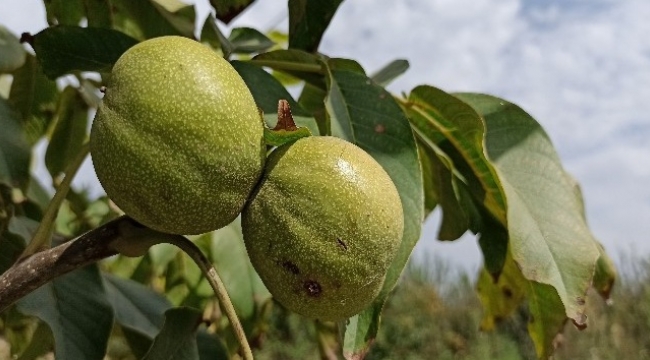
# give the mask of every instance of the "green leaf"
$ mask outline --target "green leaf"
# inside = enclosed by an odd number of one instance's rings
[[[33,211],[41,215],[36,216],[32,216],[28,215],[28,217],[38,221],[42,218],[42,213],[49,203],[51,199],[52,195],[48,191],[44,189],[39,180],[32,174],[28,186],[26,190],[26,194],[30,202],[34,207]]]
[[[378,71],[371,76],[372,80],[379,85],[383,86],[387,85],[395,79],[407,71],[409,67],[409,61],[402,59],[397,59],[388,64]]]
[[[234,46],[223,33],[220,29],[214,14],[210,14],[206,19],[203,26],[201,36],[201,42],[206,43],[215,49],[220,48],[223,54],[224,58],[228,59],[233,52]]]
[[[485,155],[483,150],[484,134],[484,124],[480,116],[469,106],[453,96],[431,86],[418,86],[409,94],[407,110],[412,124],[415,130],[425,141],[429,146],[437,147],[451,159],[454,167],[464,178],[472,195],[498,220],[505,225],[506,221],[505,210],[506,202],[499,183],[499,179],[492,165]]]
[[[136,331],[129,328],[124,327],[120,327],[118,323],[114,326],[118,327],[121,332],[133,355],[137,359],[142,359],[147,353],[153,342],[153,338],[148,337]]]
[[[323,77],[324,71],[323,67],[325,63],[317,56],[303,51],[292,49],[287,50],[277,50],[257,55],[250,61],[258,66],[268,67],[285,73],[305,81],[310,84],[314,85],[319,88],[325,89],[326,85]]]
[[[12,80],[13,80],[11,76],[8,76],[5,74],[0,73],[0,97],[7,99],[9,96]]]
[[[288,101],[294,115],[306,115],[306,113],[302,108],[293,98],[289,92],[270,74],[259,67],[246,62],[234,60],[231,64],[243,79],[250,90],[255,100],[257,106],[265,113],[270,113],[277,114],[278,104],[279,100],[284,99]]]
[[[194,34],[196,14],[194,6],[179,0],[152,0],[152,4],[165,19],[181,34],[186,37],[194,38]]]
[[[0,58],[0,73],[5,73],[13,71],[21,67],[25,62],[26,53],[18,38],[5,27],[0,24],[0,52],[2,55]]]
[[[297,103],[290,94],[272,75],[260,68],[247,62],[235,61],[230,62],[243,79],[251,91],[257,105],[269,117],[265,117],[268,127],[274,127],[277,121],[277,112],[279,100],[283,99],[288,101],[296,124],[300,127],[305,127],[312,133],[318,133],[318,127],[314,118]]]
[[[34,36],[33,47],[46,75],[51,79],[55,79],[60,76],[75,71],[86,71],[109,72],[116,61],[126,50],[137,43],[137,41],[121,32],[104,28],[84,28],[72,26],[58,26],[45,29]]]
[[[19,188],[25,189],[30,179],[30,169],[31,149],[26,140],[17,115],[9,106],[6,100],[0,97],[0,130],[0,164],[0,180]]]
[[[483,318],[481,324],[481,330],[489,331],[494,329],[496,324],[510,316],[523,302],[526,296],[526,290],[529,286],[528,283],[522,276],[511,256],[507,256],[501,272],[498,277],[493,276],[491,272],[484,268],[480,272],[476,287],[479,298],[483,306]]]
[[[199,357],[202,360],[230,360],[231,358],[225,345],[221,340],[214,335],[209,333],[203,329],[199,329],[196,340],[198,349]]]
[[[426,146],[436,153],[442,159],[445,167],[450,170],[452,174],[441,174],[440,181],[436,186],[445,198],[443,209],[443,221],[439,235],[441,239],[455,239],[467,227],[475,233],[480,234],[479,242],[486,261],[485,266],[493,275],[497,275],[502,268],[506,254],[508,237],[504,229],[506,225],[505,207],[506,203],[495,169],[487,158],[484,151],[484,123],[480,116],[468,105],[455,97],[431,86],[418,86],[411,93],[405,105],[415,132]],[[450,219],[445,223],[445,217]]]
[[[173,306],[165,297],[134,281],[120,278],[109,274],[104,274],[105,285],[107,298],[114,310],[115,316],[115,320],[123,327],[137,331],[143,335],[153,339],[162,327],[164,319],[164,312]]]
[[[479,234],[478,242],[482,252],[484,260],[484,268],[493,276],[499,276],[505,264],[508,251],[508,230],[499,222],[491,216],[481,207],[474,205],[475,200],[468,195],[463,197],[463,202],[465,210],[470,214],[470,229],[475,233]],[[469,194],[469,191],[464,192]]]
[[[86,16],[88,23],[88,27],[99,27],[110,28],[112,25],[112,20],[111,3],[107,0],[83,0],[84,6],[86,10]]]
[[[443,154],[433,154],[429,158],[432,173],[433,187],[436,189],[438,202],[442,210],[442,219],[438,235],[438,240],[455,240],[459,238],[468,230],[470,218],[461,205],[456,193],[455,184],[457,180],[450,170],[453,166],[451,160]]]
[[[222,49],[221,42],[222,38],[226,40],[224,35],[219,31],[217,32],[218,28],[216,25],[216,20],[211,13],[205,20],[201,29],[200,39],[201,43],[206,44],[215,49]]]
[[[326,91],[308,83],[305,83],[298,101],[300,105],[314,117],[318,126],[319,134],[323,136],[331,134],[329,120],[327,117],[325,106],[325,99],[327,95]]]
[[[86,131],[88,124],[88,107],[76,88],[69,86],[62,92],[59,102],[59,106],[57,110],[56,122],[45,156],[45,164],[52,177],[55,178],[65,171],[66,166],[77,156],[87,136]]]
[[[438,199],[436,181],[434,178],[435,174],[431,158],[436,156],[434,152],[427,146],[422,143],[421,140],[416,141],[418,148],[418,152],[421,164],[423,179],[424,207],[424,218],[426,219],[438,204]]]
[[[4,273],[8,269],[15,263],[18,258],[25,248],[25,240],[21,237],[8,231],[3,231],[5,232],[0,233],[0,247],[3,251],[0,251],[0,274]]]
[[[317,50],[324,33],[332,19],[342,0],[321,0],[317,1],[301,0],[289,0],[288,4],[289,8],[289,48],[304,50],[308,52],[314,52]]]
[[[54,337],[52,331],[46,323],[40,321],[36,329],[32,335],[32,339],[24,351],[22,351],[18,360],[33,360],[42,359],[44,355],[52,351],[54,344]]]
[[[255,29],[247,27],[233,28],[228,38],[233,46],[232,52],[237,53],[242,53],[247,54],[261,52],[275,45],[275,43],[264,34]]]
[[[530,318],[527,324],[528,332],[532,340],[539,358],[548,359],[553,353],[553,341],[556,337],[558,333],[562,332],[567,320],[566,315],[562,312],[563,304],[557,292],[552,286],[544,284],[531,282],[528,287],[526,296],[528,300],[528,306],[530,314]],[[581,320],[582,324],[579,328],[584,328],[585,318]]]
[[[350,319],[350,324],[346,330],[344,353],[348,356],[364,353],[376,335],[379,323],[379,314],[388,295],[398,280],[415,244],[419,238],[424,214],[422,176],[415,140],[407,119],[399,106],[388,92],[365,76],[356,72],[344,70],[331,70],[329,74],[328,93],[325,103],[332,127],[332,135],[345,139],[358,145],[382,165],[396,185],[401,198],[404,211],[405,228],[401,246],[387,274],[383,288],[375,302],[360,314]]]
[[[80,85],[78,90],[81,97],[89,107],[93,107],[94,108],[98,107],[102,100],[102,98],[97,94],[98,90],[101,91],[102,84],[101,81],[97,81],[93,80],[83,77]]]
[[[216,11],[218,19],[227,24],[238,15],[242,12],[250,5],[255,1],[253,0],[210,0],[211,5],[213,6]]]
[[[275,130],[267,128],[264,129],[264,136],[266,144],[272,146],[281,146],[288,143],[293,142],[301,138],[310,136],[312,135],[308,128],[302,127],[292,131],[282,130]]]
[[[344,334],[342,342],[343,348],[343,354],[345,358],[349,360],[360,359],[364,359],[370,348],[370,346],[376,337],[379,330],[379,324],[381,313],[385,300],[381,302],[378,298],[370,307],[358,314],[348,319],[345,324],[345,328],[339,331]]]
[[[484,316],[481,326],[481,330],[493,330],[496,324],[512,314],[526,298],[527,302],[529,317],[527,328],[539,358],[547,358],[552,355],[553,347],[553,341],[558,333],[562,331],[567,319],[563,311],[563,305],[557,293],[551,286],[529,281],[524,278],[510,254],[506,260],[503,270],[497,280],[485,270],[481,271],[477,286],[477,290],[484,309]]]
[[[42,1],[45,5],[47,21],[51,25],[71,25],[75,26],[79,24],[84,16],[84,9],[82,0],[50,0],[48,1]]]
[[[122,32],[140,41],[151,38],[168,35],[176,35],[180,36],[193,37],[193,29],[188,33],[190,20],[185,12],[178,14],[172,13],[162,6],[155,0],[110,0],[111,5],[113,24],[113,28]],[[177,21],[180,21],[183,25],[178,27]],[[191,22],[193,25],[193,18]]]
[[[104,278],[108,299],[114,309],[116,322],[119,323],[131,349],[138,358],[142,358],[148,351],[154,339],[163,327],[166,312],[172,309],[172,305],[166,298],[143,285],[132,280],[125,279],[109,274],[104,274]],[[199,331],[197,338],[199,352],[202,359],[227,359],[227,351],[221,341],[217,338],[208,334],[204,331]],[[151,251],[162,249],[178,249],[171,246],[156,246]]]
[[[596,245],[599,251],[599,257],[597,261],[592,286],[608,304],[610,301],[610,294],[613,286],[618,276],[616,267],[600,242],[596,241]],[[572,185],[573,191],[577,201],[578,201],[583,219],[587,221],[583,197],[581,188],[578,182],[571,176],[567,173],[565,173],[566,178]]]
[[[16,211],[16,206],[13,194],[15,188],[5,183],[0,181],[0,235],[2,235],[7,228],[9,223],[15,215]]]
[[[327,64],[329,71],[348,71],[355,72],[362,75],[366,75],[365,71],[361,65],[356,61],[351,59],[341,58],[329,58],[325,60]]]
[[[21,121],[25,136],[30,146],[34,145],[46,131],[53,117],[57,103],[58,93],[56,83],[45,76],[35,56],[28,55],[24,65],[13,73],[13,81],[11,85],[9,100],[10,106],[18,113],[18,117]]]
[[[542,356],[550,351],[552,338],[550,334],[560,330],[559,317],[569,318],[578,326],[585,326],[585,294],[591,283],[599,253],[596,243],[583,217],[581,204],[575,195],[573,183],[569,180],[547,135],[536,121],[520,108],[502,99],[482,94],[458,94],[459,98],[471,105],[486,120],[486,147],[488,156],[492,161],[501,181],[508,202],[507,219],[510,251],[524,278],[530,281],[531,288],[527,295],[535,323],[529,327],[539,355]]]
[[[38,226],[38,222],[26,217],[22,216],[14,216],[9,223],[7,230],[12,233],[22,238],[25,245],[30,242]]]
[[[89,265],[58,278],[36,290],[17,303],[18,310],[22,313],[38,317],[48,324],[54,335],[55,343],[55,357],[61,359],[103,359],[106,351],[107,342],[113,325],[113,312],[107,300],[99,271],[96,265]]]
[[[164,313],[172,307],[171,303],[164,297],[141,284],[131,280],[121,278],[105,273],[103,275],[108,299],[114,309],[116,322],[122,327],[122,331],[132,351],[138,358],[142,358],[148,351],[155,337],[163,326],[164,320]]]
[[[598,244],[599,253],[599,257],[597,262],[593,280],[593,287],[605,300],[609,301],[611,292],[617,277],[618,277],[616,268],[612,260],[605,251],[601,243]]]
[[[157,360],[161,359],[176,360],[199,360],[199,354],[196,339],[197,328],[201,324],[202,318],[202,312],[196,309],[183,307],[179,308],[172,308],[165,312],[165,320],[164,325],[160,332],[155,338],[151,347],[143,360]]]
[[[0,233],[0,257],[0,274],[4,273],[7,269],[13,265],[25,248],[27,243],[31,240],[38,226],[38,222],[23,216],[12,216],[9,221],[5,230]]]

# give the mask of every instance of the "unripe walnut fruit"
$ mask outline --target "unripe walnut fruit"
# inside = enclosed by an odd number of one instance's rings
[[[91,154],[96,173],[108,196],[127,214],[139,222],[158,231],[177,234],[196,234],[208,232],[225,226],[238,216],[263,169],[265,158],[262,121],[252,95],[243,80],[229,63],[209,48],[193,40],[175,36],[165,36],[144,41],[127,50],[114,65],[105,90],[105,95],[94,119],[90,136]]]
[[[404,226],[403,211],[399,195],[390,177],[370,155],[355,145],[339,138],[314,136],[304,138],[278,148],[270,154],[261,182],[242,213],[242,226],[245,244],[254,267],[275,299],[291,310],[306,316],[323,320],[339,320],[352,316],[367,307],[381,290],[387,271],[401,242]]]

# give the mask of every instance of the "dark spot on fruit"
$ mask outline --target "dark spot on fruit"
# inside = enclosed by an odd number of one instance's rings
[[[339,238],[337,238],[337,242],[339,247],[346,251],[348,250],[347,244],[342,240]]]
[[[286,270],[290,272],[295,275],[297,275],[301,272],[300,271],[297,265],[290,261],[285,261],[281,263],[281,266]]]
[[[163,189],[163,190],[159,192],[160,196],[160,197],[163,201],[167,202],[171,201],[171,194],[170,194],[168,189]]]
[[[303,283],[303,287],[309,297],[319,297],[322,291],[321,285],[317,282],[312,280],[308,280]]]
[[[513,296],[512,290],[508,288],[504,288],[503,287],[502,292],[506,298],[512,298]]]

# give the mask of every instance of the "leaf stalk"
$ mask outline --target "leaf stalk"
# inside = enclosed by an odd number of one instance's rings
[[[54,223],[57,217],[59,210],[71,187],[71,183],[89,152],[89,143],[85,142],[82,146],[79,152],[68,165],[65,171],[65,177],[57,187],[56,192],[48,205],[46,210],[42,218],[32,239],[19,258],[20,261],[40,251],[45,247],[49,247],[49,243],[53,232]]]

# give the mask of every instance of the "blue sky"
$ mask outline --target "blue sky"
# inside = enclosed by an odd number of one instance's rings
[[[343,3],[323,40],[321,51],[329,55],[357,59],[370,73],[396,58],[407,58],[412,68],[388,88],[395,92],[407,91],[419,84],[430,84],[448,91],[471,91],[488,93],[503,97],[523,107],[544,126],[555,145],[566,168],[581,183],[586,200],[588,221],[594,233],[616,260],[621,253],[650,254],[650,242],[646,238],[650,232],[650,69],[650,2],[646,0],[561,0],[539,1],[509,0],[348,0]],[[474,268],[481,260],[475,240],[470,235],[450,244],[434,241],[438,219],[435,215],[425,225],[423,238],[416,249],[417,255],[432,252],[455,263]],[[0,22],[18,34],[24,31],[37,32],[46,25],[40,0],[4,0]],[[274,27],[286,29],[285,2],[257,0],[250,10],[235,21],[235,26],[252,26],[264,30]],[[100,190],[88,161],[76,185]],[[208,0],[196,0],[199,16],[206,16]]]

